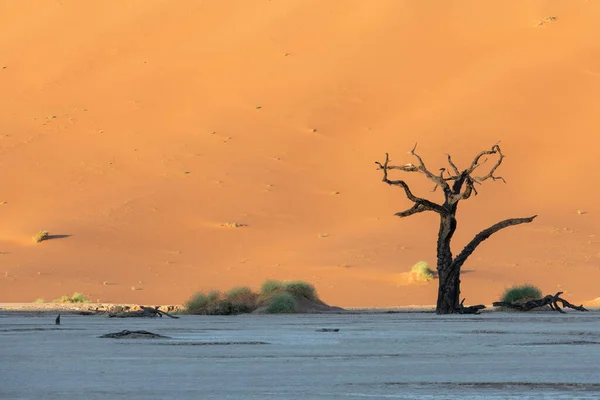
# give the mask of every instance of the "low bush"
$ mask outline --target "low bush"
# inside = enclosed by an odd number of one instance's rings
[[[184,312],[190,314],[219,315],[235,315],[245,313],[250,313],[258,309],[266,308],[266,313],[293,313],[297,311],[296,299],[306,299],[320,303],[314,285],[301,281],[287,281],[267,280],[262,285],[260,294],[253,292],[249,287],[236,287],[222,294],[216,290],[208,293],[200,292],[193,295],[185,304]]]
[[[289,282],[284,282],[284,291],[292,295],[297,298],[302,297],[300,298],[305,298],[311,300],[317,300],[316,290],[313,285],[302,281],[293,281]]]
[[[271,314],[290,313],[296,313],[296,301],[293,295],[286,293],[275,293],[272,297],[266,311]]]
[[[536,300],[542,298],[542,293],[539,288],[529,284],[526,284],[518,286],[514,286],[510,288],[507,288],[502,296],[501,301],[509,303],[524,303],[531,300]]]
[[[88,303],[89,299],[83,294],[78,292],[75,292],[71,297],[67,296],[62,296],[59,298],[52,301],[55,303]]]
[[[279,292],[284,291],[283,290],[285,286],[284,282],[276,280],[267,280],[262,284],[261,289],[261,294],[264,296],[269,296]]]
[[[204,312],[208,306],[215,303],[219,298],[221,294],[217,291],[212,291],[207,294],[203,292],[198,292],[193,295],[185,304],[185,309],[187,313],[194,314],[200,314]]]

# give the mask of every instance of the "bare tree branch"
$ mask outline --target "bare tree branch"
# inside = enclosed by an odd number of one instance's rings
[[[409,153],[417,159],[419,163],[417,170],[423,173],[432,181],[438,186],[442,187],[445,193],[449,192],[450,190],[449,186],[446,181],[440,173],[440,176],[436,176],[427,169],[421,157],[417,154],[415,152],[417,146],[416,142],[415,145]],[[435,187],[434,190],[435,192]]]
[[[399,186],[403,188],[408,199],[416,203],[414,207],[415,210],[412,209],[396,214],[402,217],[429,210],[445,215],[449,212],[441,205],[425,199],[417,197],[413,194],[408,185],[402,180],[389,180],[387,171],[390,169],[404,169],[401,167],[391,168],[394,166],[389,166],[389,154],[386,152],[386,158],[383,164],[376,162],[380,169],[382,169],[384,175],[382,180],[389,185]],[[418,211],[416,211],[416,206],[420,207]]]
[[[450,154],[446,154],[447,156],[449,165],[451,166],[453,170],[456,175],[456,176],[460,175],[460,172],[456,165],[453,162],[451,158]]]
[[[455,258],[452,263],[454,268],[459,269],[478,246],[482,242],[498,231],[507,227],[532,222],[538,215],[533,215],[535,216],[524,218],[513,218],[504,220],[493,225],[477,234],[464,248]]]
[[[408,217],[408,216],[422,212],[431,210],[431,209],[423,205],[424,204],[415,203],[415,205],[411,208],[405,211],[396,213],[394,215],[401,217]]]
[[[488,179],[497,180],[502,180],[505,184],[506,182],[503,177],[498,176],[494,176],[494,173],[503,161],[504,156],[500,148],[498,142],[489,150],[485,150],[481,152],[476,156],[468,170],[468,174],[471,175],[475,169],[487,161],[487,158],[480,164],[480,158],[486,155],[491,155],[498,154],[498,158],[495,164],[486,175],[478,177],[472,177],[473,180],[481,182]]]

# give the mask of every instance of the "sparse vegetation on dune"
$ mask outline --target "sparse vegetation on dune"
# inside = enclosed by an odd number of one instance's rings
[[[433,273],[428,263],[424,261],[419,261],[411,267],[410,276],[411,280],[416,281],[423,282],[431,281],[434,277]]]
[[[262,284],[261,289],[261,294],[264,296],[269,296],[273,294],[282,290],[283,290],[283,283],[282,281],[272,280],[267,280]]]
[[[188,314],[219,315],[234,315],[254,312],[260,308],[259,312],[263,310],[267,313],[292,313],[298,311],[297,304],[299,300],[312,302],[321,305],[325,305],[319,300],[316,290],[313,285],[302,281],[287,281],[267,280],[262,284],[260,293],[256,293],[247,287],[239,287],[231,289],[223,294],[217,291],[213,291],[207,294],[202,292],[195,293],[186,304],[185,309]]]
[[[271,314],[294,313],[296,312],[296,300],[292,294],[284,292],[274,294],[269,305],[267,307],[266,311]]]
[[[53,300],[54,303],[88,303],[89,299],[83,294],[78,292],[76,292],[71,296],[63,296],[57,299]]]
[[[319,299],[318,298],[314,286],[308,283],[301,281],[292,281],[288,282],[284,282],[283,290],[287,293],[295,297],[299,297],[304,298],[315,301]]]
[[[34,238],[32,238],[34,242],[39,243],[48,239],[49,237],[49,232],[44,230],[41,230],[32,237]]]
[[[185,307],[186,311],[191,314],[198,314],[205,310],[209,305],[215,303],[220,296],[220,293],[216,291],[212,291],[207,294],[203,292],[197,292],[186,302]]]

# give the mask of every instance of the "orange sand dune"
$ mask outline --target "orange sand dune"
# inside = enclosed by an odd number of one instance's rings
[[[175,303],[184,301],[196,290],[247,285],[257,288],[265,278],[308,280],[314,283],[325,301],[343,306],[392,306],[435,303],[436,283],[408,285],[399,277],[420,259],[435,264],[436,215],[421,214],[402,220],[392,214],[410,207],[401,190],[384,185],[374,163],[389,152],[396,163],[415,162],[406,152],[415,144],[433,171],[444,165],[447,151],[464,167],[478,151],[500,141],[507,156],[499,172],[509,184],[486,182],[478,196],[461,205],[455,253],[477,232],[504,218],[540,215],[533,224],[506,229],[484,243],[466,264],[462,291],[468,302],[492,302],[510,284],[533,282],[549,293],[561,290],[575,303],[600,297],[600,223],[598,155],[600,115],[600,1],[465,2],[273,0],[166,1],[154,0],[103,1],[45,0],[0,2],[0,302],[32,301],[79,291],[105,302]],[[432,186],[420,176],[404,175],[418,195],[427,195]],[[34,244],[30,237],[42,229],[65,237]],[[221,226],[229,221],[248,225],[237,228]]]

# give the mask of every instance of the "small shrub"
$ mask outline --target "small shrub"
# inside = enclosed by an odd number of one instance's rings
[[[205,309],[204,313],[207,315],[236,315],[253,311],[253,309],[248,305],[244,303],[234,302],[227,300],[222,300],[215,303],[211,304]]]
[[[257,308],[257,303],[259,295],[253,292],[250,288],[246,287],[239,287],[229,290],[225,295],[225,300],[231,302],[232,305],[231,314],[249,313],[253,311]]]
[[[35,303],[45,303],[45,299],[41,298],[37,298],[34,302]]]
[[[502,297],[501,302],[513,303],[517,302],[520,303],[524,303],[531,300],[536,300],[542,298],[542,294],[540,290],[536,286],[525,284],[520,286],[516,286],[506,289]]]
[[[34,242],[39,243],[49,238],[49,232],[47,231],[41,230],[43,231],[40,231],[34,236],[33,237]]]
[[[71,302],[74,303],[85,303],[89,302],[89,300],[84,294],[77,292],[76,292],[72,295],[71,300]]]
[[[275,314],[280,313],[292,313],[296,312],[296,301],[293,295],[286,293],[276,293],[271,299],[270,303],[267,308],[267,313]]]
[[[434,277],[428,263],[424,261],[419,261],[411,267],[410,275],[412,280],[419,281],[428,281],[433,279]]]
[[[292,295],[297,298],[302,297],[313,301],[317,299],[317,295],[314,286],[308,283],[301,281],[293,281],[289,282],[285,282],[284,291]]]
[[[198,292],[191,297],[186,303],[185,306],[186,312],[193,314],[198,314],[204,312],[207,307],[211,304],[215,303],[219,298],[221,294],[217,291],[212,291],[207,294],[202,292]]]
[[[237,287],[232,289],[231,289],[225,293],[225,299],[232,301],[244,301],[253,298],[255,295],[249,287]]]
[[[78,292],[75,292],[71,297],[67,296],[62,296],[59,298],[52,301],[55,303],[88,303],[89,299],[83,294]]]
[[[261,294],[264,296],[269,296],[276,293],[284,291],[285,287],[285,283],[281,281],[273,280],[267,280],[262,284],[261,289]]]

